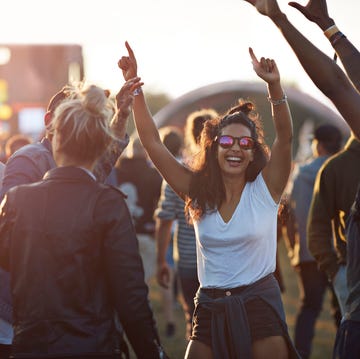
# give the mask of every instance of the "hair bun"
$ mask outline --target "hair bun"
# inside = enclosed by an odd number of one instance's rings
[[[247,102],[240,105],[240,111],[241,111],[248,115],[251,112],[255,110],[255,108],[254,104],[250,102]]]
[[[105,108],[106,108],[107,100],[108,100],[104,91],[104,90],[94,85],[91,85],[86,89],[82,91],[83,100],[82,101],[84,109],[85,109],[91,113],[97,115],[102,114]]]
[[[239,102],[239,105],[232,108],[230,110],[228,113],[228,114],[232,114],[238,112],[242,112],[246,114],[247,115],[256,109],[253,103],[249,102]]]

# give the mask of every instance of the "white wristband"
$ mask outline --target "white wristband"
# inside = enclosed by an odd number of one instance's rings
[[[340,31],[339,30],[338,28],[335,24],[331,26],[324,31],[324,35],[329,39],[335,34]]]
[[[133,91],[133,95],[136,96],[137,96],[142,92],[142,88],[140,87],[137,88]]]
[[[287,102],[287,96],[285,93],[282,98],[278,100],[274,100],[270,97],[267,97],[268,101],[273,105],[276,106]]]

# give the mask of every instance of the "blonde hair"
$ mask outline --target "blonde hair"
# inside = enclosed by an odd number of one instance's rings
[[[212,119],[219,117],[217,111],[211,108],[207,109],[203,109],[195,111],[189,114],[187,118],[184,131],[185,135],[184,137],[185,145],[185,150],[187,157],[196,154],[199,150],[199,145],[201,133],[205,122]]]
[[[114,137],[115,138],[110,128],[110,122],[115,112],[115,103],[109,99],[106,92],[102,89],[94,85],[85,88],[85,85],[79,85],[78,89],[74,89],[71,97],[63,102],[56,108],[52,122],[53,130],[57,135],[58,146],[57,151],[62,152],[71,157],[81,161],[94,161],[104,153]]]

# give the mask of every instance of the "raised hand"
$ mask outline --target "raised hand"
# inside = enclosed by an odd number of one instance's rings
[[[122,56],[118,63],[119,68],[121,69],[125,80],[127,81],[128,80],[137,77],[137,62],[133,51],[130,46],[128,42],[126,40],[125,45],[126,47],[128,52],[128,56]]]
[[[280,75],[276,64],[274,60],[272,59],[261,57],[260,62],[257,58],[252,49],[253,48],[249,48],[249,52],[252,62],[253,68],[257,75],[262,79],[269,84],[272,84],[280,82]]]
[[[124,136],[126,132],[126,122],[132,110],[134,100],[134,96],[133,92],[135,90],[143,85],[139,77],[135,77],[125,82],[125,83],[117,94],[116,97],[116,102],[117,112],[113,119],[111,123],[111,127],[115,134],[120,138]]]
[[[280,9],[276,0],[244,0],[247,2],[253,5],[257,10],[260,14],[267,16],[271,18],[282,14],[281,10]]]
[[[303,14],[306,18],[312,22],[316,23],[321,29],[326,30],[330,26],[334,24],[334,20],[329,17],[328,13],[327,4],[326,0],[310,0],[305,7],[296,2],[289,2],[289,5],[295,8]]]

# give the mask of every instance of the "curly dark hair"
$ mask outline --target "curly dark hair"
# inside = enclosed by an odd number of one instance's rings
[[[253,103],[239,100],[239,104],[231,109],[222,117],[206,121],[200,139],[200,146],[201,150],[194,160],[191,164],[193,175],[191,182],[189,195],[186,199],[186,203],[185,210],[188,218],[190,218],[189,214],[191,211],[191,217],[195,219],[200,219],[207,210],[214,210],[220,207],[225,197],[225,190],[217,157],[218,144],[216,140],[217,136],[221,134],[223,129],[231,124],[241,124],[249,128],[251,133],[251,137],[255,139],[254,160],[248,165],[245,175],[246,182],[253,182],[258,175],[265,166],[269,157],[269,150],[264,140],[262,123]]]

